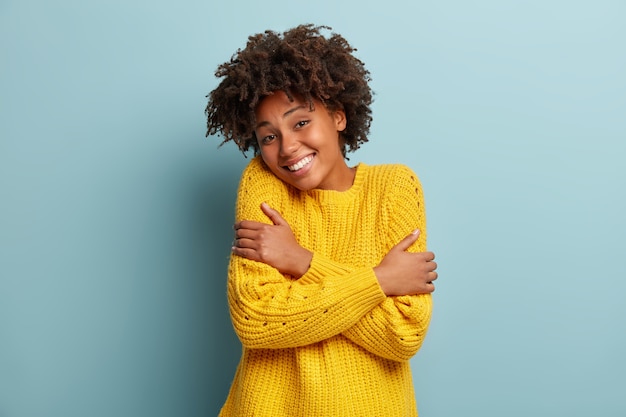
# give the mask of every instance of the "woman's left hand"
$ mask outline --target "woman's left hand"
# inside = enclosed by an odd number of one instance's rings
[[[269,218],[273,224],[269,224],[253,221],[243,220],[234,224],[235,234],[235,240],[231,249],[234,254],[249,259],[262,262],[278,269],[281,273],[288,274],[297,278],[301,276],[308,270],[313,254],[299,245],[289,225],[279,212],[273,209],[266,203],[261,203],[261,209]]]

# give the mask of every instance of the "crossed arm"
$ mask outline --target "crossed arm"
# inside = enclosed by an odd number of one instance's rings
[[[233,247],[233,263],[244,263],[253,276],[266,280],[257,287],[266,289],[265,297],[261,294],[238,294],[249,301],[246,307],[256,306],[259,314],[267,320],[267,311],[277,314],[256,327],[257,332],[253,332],[248,340],[243,336],[242,341],[250,347],[278,348],[299,346],[320,341],[340,333],[374,354],[394,360],[406,360],[415,354],[423,342],[429,322],[432,305],[430,295],[434,290],[433,282],[437,277],[433,252],[410,252],[409,250],[419,237],[419,231],[413,231],[392,248],[378,265],[372,268],[353,268],[313,254],[298,244],[288,224],[277,211],[264,204],[261,209],[273,223],[269,224],[253,221],[241,221],[235,224],[236,241]],[[249,313],[243,324],[253,326]],[[294,280],[286,280],[283,274],[292,275]],[[302,318],[293,321],[294,313]],[[274,327],[275,318],[280,322]],[[249,268],[258,268],[254,272]]]
[[[279,212],[273,209],[266,203],[262,203],[260,208],[272,222],[271,224],[247,220],[239,221],[234,225],[235,233],[235,241],[231,251],[236,255],[272,266],[280,272],[298,278],[302,276],[308,271],[313,257],[313,253],[299,245],[287,221],[283,219]],[[434,291],[433,281],[437,279],[435,256],[433,252],[409,252],[408,250],[418,239],[420,231],[416,229],[397,243],[387,254],[377,266],[373,267],[378,283],[386,296],[394,296],[424,294],[428,294]]]
[[[425,251],[425,236],[420,236],[420,231],[403,230],[408,223],[423,227],[423,207],[420,188],[418,196],[404,202],[407,206],[398,208],[397,221],[390,226],[389,239],[397,242],[377,265],[361,268],[343,264],[313,253],[299,245],[288,223],[279,212],[264,204],[252,208],[246,201],[245,210],[239,212],[239,218],[250,218],[235,223],[235,236],[229,272],[228,295],[234,326],[242,342],[249,348],[290,348],[318,342],[340,334],[373,353],[392,360],[406,360],[417,352],[425,336],[432,308],[430,293],[434,290],[433,282],[437,277],[434,253]]]

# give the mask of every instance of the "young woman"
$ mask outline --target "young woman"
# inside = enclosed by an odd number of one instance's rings
[[[337,33],[325,37],[322,32],[330,28],[302,25],[280,34],[270,30],[250,37],[246,47],[217,69],[216,76],[224,79],[210,94],[207,109],[207,135],[221,134],[226,142],[233,140],[243,153],[252,148],[256,154],[242,174],[238,193],[234,241],[228,276],[228,299],[234,328],[243,345],[242,357],[221,416],[332,416],[417,416],[409,359],[417,352],[424,340],[431,316],[433,283],[437,276],[433,253],[426,250],[425,213],[421,184],[411,168],[398,164],[349,166],[345,155],[367,141],[371,119],[369,74],[349,43]]]

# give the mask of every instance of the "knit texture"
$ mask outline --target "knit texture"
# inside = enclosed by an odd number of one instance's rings
[[[408,250],[417,252],[426,251],[425,212],[420,182],[411,169],[403,165],[358,165],[353,186],[347,191],[320,190],[300,191],[282,182],[269,171],[259,157],[255,157],[243,172],[238,193],[236,218],[271,223],[259,207],[265,201],[286,219],[300,245],[314,253],[308,272],[298,279],[283,275],[269,265],[231,255],[228,279],[228,298],[233,326],[243,345],[242,356],[228,397],[220,413],[221,417],[301,417],[404,417],[417,416],[409,359],[418,351],[425,337],[432,310],[431,295],[386,297],[379,285],[373,270],[392,247],[415,229],[420,229],[419,240]]]

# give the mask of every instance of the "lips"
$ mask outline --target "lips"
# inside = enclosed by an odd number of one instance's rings
[[[287,168],[289,171],[294,172],[298,171],[303,168],[310,163],[313,159],[313,155],[308,155],[292,165],[288,165]]]

